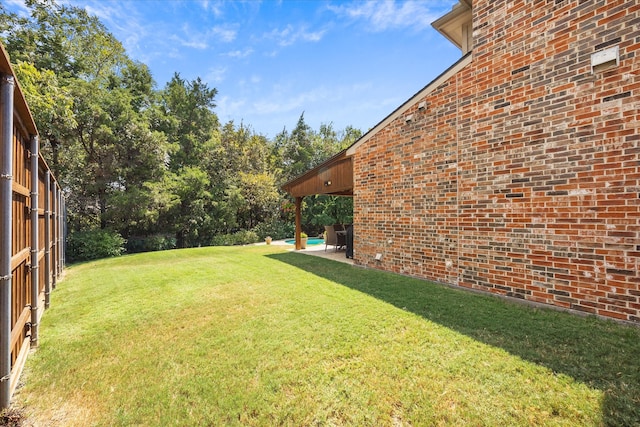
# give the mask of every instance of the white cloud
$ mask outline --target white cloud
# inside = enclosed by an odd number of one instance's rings
[[[207,49],[211,46],[211,42],[221,41],[226,43],[231,42],[235,39],[237,32],[234,30],[217,26],[203,32],[194,30],[188,23],[184,23],[179,34],[175,33],[170,36],[171,39],[185,47],[201,50]]]
[[[284,47],[292,45],[299,41],[312,42],[316,42],[320,41],[326,32],[326,30],[312,31],[308,31],[306,27],[295,28],[290,24],[283,29],[275,29],[264,35],[265,38],[275,40],[278,45]]]
[[[207,37],[214,37],[218,38],[224,42],[231,42],[235,40],[237,36],[237,31],[232,29],[217,26],[212,28],[207,34]]]
[[[243,50],[236,50],[228,52],[224,55],[233,58],[245,58],[251,55],[254,51],[251,47]]]
[[[207,12],[211,12],[217,17],[219,17],[223,15],[222,6],[223,6],[221,2],[217,1],[212,2],[208,0],[201,0],[199,3],[202,8]]]
[[[252,74],[252,75],[239,79],[235,82],[237,86],[243,94],[251,93],[254,98],[257,92],[263,92],[263,88],[260,84],[263,80],[260,75]]]
[[[284,95],[285,88],[277,85],[273,89],[273,94],[265,99],[256,101],[252,104],[256,114],[265,115],[277,113],[288,112],[300,110],[304,110],[306,106],[316,103],[324,99],[330,98],[333,92],[322,86],[311,90],[291,95]]]
[[[96,16],[122,44],[129,55],[146,64],[154,58],[167,55],[168,48],[159,40],[166,40],[170,38],[159,36],[160,30],[157,25],[146,23],[145,16],[138,7],[139,3],[122,1],[108,1],[90,0],[81,2],[76,0],[58,0],[58,4],[83,8],[88,14]],[[8,0],[17,4],[22,0]]]
[[[223,96],[216,100],[216,111],[221,121],[225,122],[231,120],[235,117],[242,117],[245,109],[246,104],[246,100],[237,97],[232,98],[228,96]]]
[[[390,29],[413,28],[417,30],[423,30],[431,27],[431,23],[440,16],[440,13],[434,12],[434,8],[430,7],[431,3],[423,1],[416,1],[396,2],[392,0],[369,0],[365,2],[355,2],[347,6],[328,6],[329,10],[340,16],[355,20],[360,20],[368,23],[367,28],[377,32]]]
[[[219,83],[225,80],[227,69],[226,67],[213,67],[215,68],[210,68],[204,78],[205,81],[212,83]]]
[[[200,50],[204,50],[208,48],[209,44],[204,40],[200,38],[196,37],[192,37],[188,39],[184,39],[174,34],[170,38],[180,44],[181,46]]]

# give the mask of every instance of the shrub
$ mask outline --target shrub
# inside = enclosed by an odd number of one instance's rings
[[[223,246],[242,245],[256,243],[262,240],[254,231],[241,230],[233,234],[218,235],[213,238],[210,245],[217,246]]]
[[[265,237],[270,236],[275,240],[277,240],[292,237],[295,233],[295,226],[292,222],[286,222],[277,219],[259,224],[251,230],[256,233],[260,240],[264,240]]]
[[[93,230],[83,231],[71,233],[67,240],[67,250],[66,254],[69,262],[74,262],[85,261],[122,255],[124,253],[126,240],[118,233],[113,231],[107,230],[95,229]]]
[[[127,253],[133,253],[157,251],[172,249],[176,248],[176,237],[169,235],[156,234],[148,236],[141,236],[131,237],[127,239],[126,248]]]

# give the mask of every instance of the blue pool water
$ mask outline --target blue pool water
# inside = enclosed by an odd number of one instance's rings
[[[308,238],[307,241],[307,245],[313,245],[324,244],[324,239],[322,238]],[[285,240],[285,243],[290,244],[295,244],[295,239],[289,239]]]

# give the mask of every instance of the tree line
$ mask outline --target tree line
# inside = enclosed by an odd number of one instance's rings
[[[290,133],[283,124],[283,131],[270,140],[244,123],[220,122],[215,112],[217,91],[201,79],[185,80],[177,71],[164,87],[158,89],[148,66],[130,58],[122,45],[96,17],[77,7],[57,4],[54,0],[27,0],[28,17],[12,13],[0,4],[0,38],[7,51],[40,133],[41,150],[65,192],[68,207],[69,255],[78,260],[103,256],[100,247],[108,247],[109,254],[218,244],[247,243],[270,235],[275,238],[293,237],[293,204],[280,189],[280,185],[322,162],[359,138],[362,132],[351,127],[338,131],[329,123],[315,130],[306,125],[303,112]],[[304,199],[303,227],[310,233],[320,232],[325,224],[351,221],[352,199],[318,196]]]

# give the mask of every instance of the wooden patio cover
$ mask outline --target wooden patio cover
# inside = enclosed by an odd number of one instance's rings
[[[305,196],[320,194],[347,196],[353,196],[353,170],[352,157],[347,155],[347,150],[343,150],[321,164],[290,181],[284,184],[281,188],[295,198],[295,244],[296,250],[301,250],[301,207],[302,201]]]

